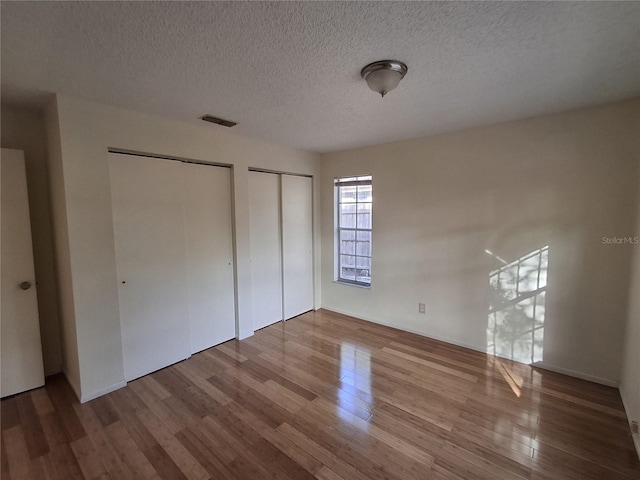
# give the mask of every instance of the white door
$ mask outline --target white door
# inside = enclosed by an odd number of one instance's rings
[[[184,191],[182,163],[175,161],[109,153],[116,257],[119,286],[119,294],[125,377],[129,381],[187,358],[190,354],[189,315],[186,263],[186,248],[182,196]]]
[[[282,242],[283,276],[284,319],[288,319],[313,309],[313,238],[312,179],[308,177],[281,175],[282,193]]]
[[[38,313],[36,288],[25,164],[23,151],[2,149],[0,167],[0,193],[1,215],[0,251],[1,329],[1,366],[0,396],[4,397],[44,385],[44,373]]]
[[[183,167],[185,191],[183,196],[184,218],[187,253],[187,268],[191,353],[195,353],[235,337],[235,310],[230,183],[230,168],[184,163]]]
[[[280,175],[250,171],[249,176],[250,216],[250,240],[253,329],[257,330],[283,319],[282,272],[281,240],[280,201]]]

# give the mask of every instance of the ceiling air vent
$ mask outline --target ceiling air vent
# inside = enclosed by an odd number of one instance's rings
[[[210,115],[204,115],[201,119],[208,122],[220,125],[227,127],[232,127],[236,125],[238,123],[227,120],[226,120]]]

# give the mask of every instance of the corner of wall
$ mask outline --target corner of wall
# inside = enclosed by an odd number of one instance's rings
[[[639,242],[640,238],[640,137],[636,137],[636,170],[637,186],[635,194],[635,203],[636,209],[634,234],[632,234],[636,244],[632,246],[633,250],[631,265],[631,271],[628,289],[628,299],[621,371],[620,393],[630,426],[632,422],[640,422],[640,369],[640,246]],[[640,102],[638,100],[630,118],[631,130],[637,132],[640,127]],[[640,458],[640,434],[635,432],[632,436],[638,457]]]
[[[62,363],[61,368],[79,399],[80,397],[80,375],[71,272],[70,253],[67,220],[61,137],[57,97],[55,97],[45,109],[44,118],[46,141],[48,156],[48,170],[50,190],[51,219],[53,232],[54,264],[58,287],[58,299],[62,352]]]
[[[77,391],[76,393],[81,403],[85,403],[101,396],[107,394],[124,387],[127,386],[127,382],[123,380],[116,383],[92,392],[79,395]]]

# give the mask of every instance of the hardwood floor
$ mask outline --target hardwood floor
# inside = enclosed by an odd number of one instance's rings
[[[127,387],[80,406],[63,376],[49,378],[46,387],[2,400],[2,479],[126,479],[130,478],[179,479],[387,479],[640,479],[640,463],[635,454],[618,391],[609,388],[322,310],[265,328],[244,341],[231,341],[198,354],[185,361],[129,383]]]

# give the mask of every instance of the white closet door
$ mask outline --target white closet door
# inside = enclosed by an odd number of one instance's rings
[[[44,385],[44,374],[36,291],[28,197],[24,156],[22,151],[2,149],[0,167],[1,241],[0,264],[1,276],[1,369],[0,396],[4,397]]]
[[[283,319],[282,274],[281,245],[280,200],[280,182],[279,175],[259,172],[249,172],[250,218],[250,238],[253,329],[257,330]]]
[[[121,326],[122,332],[125,378],[129,381],[187,358],[190,354],[189,319],[185,243],[182,198],[184,190],[181,162],[109,153],[117,269],[118,273]]]
[[[191,353],[195,353],[235,337],[235,309],[234,292],[230,182],[230,169],[227,168],[184,163],[183,166],[185,179],[184,212],[187,254],[187,267]]]
[[[282,242],[283,262],[284,318],[288,319],[313,309],[313,250],[312,179],[308,177],[281,175],[282,195]]]

